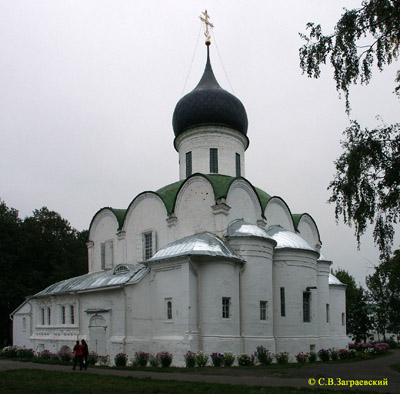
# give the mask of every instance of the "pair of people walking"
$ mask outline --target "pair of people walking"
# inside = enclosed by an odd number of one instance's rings
[[[79,364],[79,368],[80,370],[85,369],[87,369],[88,363],[88,346],[85,340],[82,340],[80,344],[78,340],[76,343],[73,349],[74,353],[74,359],[73,370],[75,370],[77,365],[78,364]]]

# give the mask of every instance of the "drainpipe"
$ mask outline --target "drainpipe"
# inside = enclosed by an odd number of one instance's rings
[[[245,269],[245,264],[243,264],[239,272],[239,328],[241,343],[241,354],[245,353],[245,346],[243,332],[242,333],[243,325],[243,312],[242,291],[242,275]]]
[[[123,287],[124,299],[124,328],[123,347],[123,353],[126,353],[126,345],[127,327],[127,312],[128,314],[127,307],[127,297],[126,286],[124,283]]]

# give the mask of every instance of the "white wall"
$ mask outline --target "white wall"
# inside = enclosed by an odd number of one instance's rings
[[[223,127],[209,126],[211,127],[199,127],[185,132],[176,138],[175,143],[176,148],[179,153],[180,179],[186,179],[186,153],[192,151],[192,174],[199,172],[199,173],[210,174],[210,157],[209,148],[218,148],[218,174],[221,174],[236,177],[236,153],[240,153],[241,163],[241,176],[245,177],[245,167],[244,152],[247,147],[247,140],[241,133],[231,129]]]

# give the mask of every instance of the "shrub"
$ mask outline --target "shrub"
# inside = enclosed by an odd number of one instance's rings
[[[186,367],[189,368],[194,368],[196,363],[196,355],[194,352],[190,351],[189,351],[184,355]]]
[[[95,352],[93,351],[88,354],[88,358],[87,359],[88,365],[96,365],[99,360],[99,355]]]
[[[147,367],[146,366],[148,362],[149,357],[149,353],[143,352],[144,351],[140,351],[135,353],[135,358],[137,361],[139,366],[143,367]]]
[[[17,348],[16,352],[17,356],[17,357],[22,358],[30,359],[34,357],[34,353],[33,349],[28,349],[24,347],[20,348]]]
[[[199,367],[203,367],[207,364],[209,357],[208,355],[203,353],[202,351],[198,351],[196,354],[195,359],[196,359],[196,363]]]
[[[160,361],[161,367],[168,367],[170,366],[172,362],[173,356],[171,353],[167,352],[159,352],[158,354],[157,352],[157,357],[158,357]]]
[[[317,354],[314,352],[310,352],[309,355],[309,362],[312,363],[316,362],[317,358]]]
[[[101,366],[107,366],[109,363],[109,356],[107,355],[103,356],[105,355],[98,355],[98,361]]]
[[[242,354],[237,357],[238,363],[241,366],[250,366],[255,365],[256,355],[254,354],[250,355],[250,356],[246,354]]]
[[[128,358],[126,354],[124,353],[119,353],[115,356],[114,361],[116,366],[118,367],[122,367],[126,366]]]
[[[215,367],[219,367],[223,365],[224,357],[224,355],[220,353],[212,353],[211,355],[211,359],[213,364]]]
[[[330,353],[329,349],[320,349],[318,352],[318,358],[323,362],[329,361],[330,359]]]
[[[139,365],[138,360],[134,357],[135,358],[131,358],[130,361],[129,365],[134,368],[137,368]]]
[[[338,360],[339,354],[338,355],[338,350],[334,349],[331,349],[330,352],[332,361],[334,361]]]
[[[278,364],[287,364],[289,361],[289,353],[285,352],[280,352],[275,355],[276,360]]]
[[[6,358],[13,358],[17,357],[17,349],[19,349],[15,346],[6,346],[8,347],[4,347],[2,351],[2,356]]]
[[[349,358],[349,350],[345,349],[339,349],[338,353],[339,357],[340,360],[344,360]]]
[[[258,346],[256,352],[256,356],[259,364],[263,365],[267,365],[271,364],[273,359],[272,355],[267,349],[262,346]]]
[[[160,363],[160,361],[157,355],[150,354],[149,357],[149,362],[152,367],[159,367]]]
[[[298,363],[306,363],[309,357],[310,356],[306,353],[299,352],[301,353],[298,353],[295,357]]]
[[[385,343],[378,343],[374,344],[374,349],[377,354],[381,354],[386,353],[389,349],[390,348],[389,344]]]
[[[58,357],[61,362],[65,362],[67,363],[71,361],[72,359],[72,353],[70,351],[64,350],[60,350],[57,354]]]
[[[37,352],[37,357],[42,360],[50,360],[55,358],[58,359],[58,356],[50,352],[50,351],[46,349],[42,351],[38,353]]]
[[[356,358],[357,356],[357,351],[354,349],[350,349],[349,352],[349,358]]]
[[[235,360],[235,357],[232,352],[225,352],[224,355],[224,365],[225,367],[229,367],[232,366]]]

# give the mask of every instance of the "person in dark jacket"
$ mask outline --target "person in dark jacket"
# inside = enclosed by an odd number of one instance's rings
[[[80,341],[76,341],[76,343],[73,349],[74,353],[74,361],[73,370],[77,369],[76,368],[77,363],[79,363],[80,370],[82,370],[83,364],[82,365],[83,359],[83,346],[78,342]]]
[[[83,365],[85,369],[87,369],[88,363],[88,355],[89,353],[88,346],[85,340],[83,338],[81,342],[81,343],[83,355]]]

